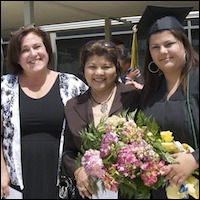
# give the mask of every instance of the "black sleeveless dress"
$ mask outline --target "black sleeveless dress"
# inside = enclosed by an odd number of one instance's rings
[[[56,186],[57,176],[57,172],[59,149],[60,138],[62,126],[64,115],[64,106],[61,100],[59,89],[59,78],[57,78],[53,86],[47,95],[39,99],[35,99],[28,97],[20,88],[20,109],[21,131],[22,153],[22,171],[24,184],[23,197],[25,199],[59,199],[58,194],[58,187]]]

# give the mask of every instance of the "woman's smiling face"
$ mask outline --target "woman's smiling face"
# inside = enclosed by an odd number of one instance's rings
[[[47,68],[48,63],[49,59],[49,56],[47,52],[41,37],[40,37],[34,33],[31,32],[25,36],[24,37],[22,40],[21,45],[21,50],[19,59],[19,63],[24,70],[24,71],[31,72],[37,71],[42,69]]]
[[[114,87],[117,74],[115,65],[105,56],[100,56],[94,55],[89,57],[85,64],[84,70],[85,78],[88,84],[93,90],[100,91],[104,91],[108,89],[110,90],[111,87]]]
[[[185,61],[185,49],[183,44],[178,40],[174,36],[171,32],[166,30],[166,31],[159,32],[151,35],[149,41],[149,50],[152,58],[155,63],[163,72],[163,73],[168,72],[174,72],[174,70],[180,70],[184,67]]]

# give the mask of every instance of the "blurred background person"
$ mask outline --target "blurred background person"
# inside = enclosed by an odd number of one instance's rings
[[[119,81],[125,84],[126,82],[126,78],[127,74],[131,71],[130,64],[131,66],[131,56],[130,51],[126,48],[118,48],[119,54],[120,55],[119,58],[119,62],[121,70],[120,69],[121,73],[120,71]]]
[[[143,84],[141,82],[141,72],[139,68],[132,69],[131,66],[131,61],[132,57],[130,52],[127,48],[121,49],[123,48],[118,48],[119,54],[119,61],[121,70],[119,78],[119,82],[123,82],[121,83],[132,85],[137,89],[141,90],[143,88]]]

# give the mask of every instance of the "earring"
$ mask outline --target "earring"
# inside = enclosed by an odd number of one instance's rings
[[[155,73],[159,72],[159,68],[155,65],[154,61],[151,61],[148,65],[148,69],[151,73]],[[151,67],[153,63],[157,68],[157,69],[152,70]]]
[[[186,50],[184,55],[185,61],[186,64],[187,62],[187,54]]]

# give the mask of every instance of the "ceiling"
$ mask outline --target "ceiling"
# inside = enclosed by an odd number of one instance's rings
[[[195,11],[199,11],[199,1],[34,1],[34,21],[36,25],[40,26],[54,24],[92,20],[103,19],[108,17],[115,18],[127,17],[134,16],[141,16],[147,5],[166,6],[193,6]],[[1,1],[1,37],[5,38],[9,37],[11,31],[16,30],[24,24],[24,1]]]

